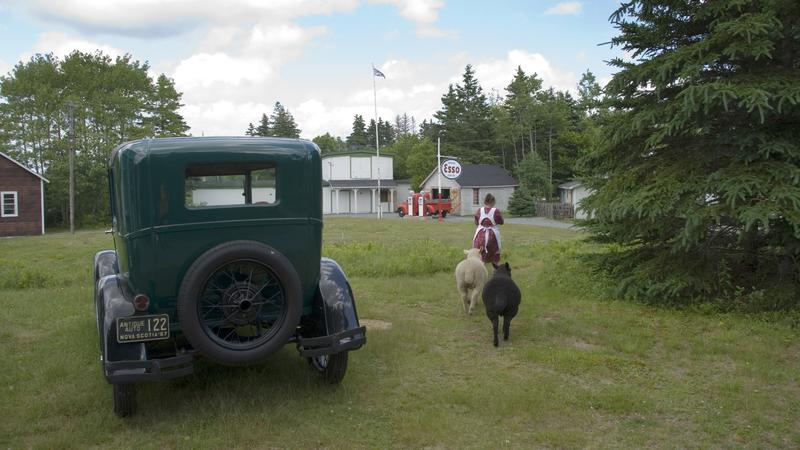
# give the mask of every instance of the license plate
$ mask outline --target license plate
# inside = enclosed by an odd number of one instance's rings
[[[169,316],[166,314],[159,315],[137,316],[117,318],[117,341],[121,343],[151,341],[169,339]]]

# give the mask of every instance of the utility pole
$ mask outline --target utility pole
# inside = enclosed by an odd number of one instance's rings
[[[438,198],[437,202],[438,216],[438,220],[440,223],[443,219],[442,215],[441,202],[442,195],[441,174],[441,159],[440,144],[441,138],[437,136],[437,165],[438,187]]]
[[[69,115],[69,132],[70,136],[69,159],[69,213],[70,233],[74,235],[75,229],[74,225],[75,207],[75,202],[74,198],[75,194],[74,165],[74,156],[75,152],[74,143],[74,112],[75,106],[74,102],[70,100],[67,103]]]
[[[548,136],[548,142],[549,164],[549,181],[552,188],[553,163],[552,156],[552,134],[553,128],[551,124],[550,126]]]

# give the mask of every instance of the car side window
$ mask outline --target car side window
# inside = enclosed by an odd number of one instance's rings
[[[185,205],[190,208],[199,208],[238,205],[268,205],[273,204],[277,201],[276,188],[276,167],[262,164],[214,164],[208,165],[191,166],[186,169],[185,182]]]

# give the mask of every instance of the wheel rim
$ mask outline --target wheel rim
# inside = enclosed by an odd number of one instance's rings
[[[237,350],[249,350],[259,346],[272,338],[279,328],[286,315],[286,296],[285,291],[277,275],[267,266],[255,260],[236,260],[224,264],[212,272],[201,288],[197,304],[197,313],[204,332],[220,346]]]

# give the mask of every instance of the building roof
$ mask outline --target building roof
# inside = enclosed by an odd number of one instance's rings
[[[581,181],[574,180],[574,181],[567,182],[562,184],[558,186],[558,188],[568,190],[572,190],[582,185]]]
[[[462,172],[454,181],[462,187],[509,187],[518,186],[518,182],[503,168],[497,165],[475,164],[461,164]],[[423,182],[423,185],[427,183],[429,179],[437,173],[437,169],[434,169]]]
[[[331,188],[336,189],[361,188],[378,188],[378,180],[372,179],[362,179],[360,180],[328,180],[324,182],[329,184]],[[397,182],[395,180],[387,179],[381,179],[381,188],[392,188],[397,186]]]
[[[0,156],[4,157],[10,161],[17,165],[26,171],[44,181],[49,183],[49,180],[48,180],[42,176],[31,170],[6,154],[2,152],[0,152]]]
[[[374,150],[354,150],[352,151],[331,152],[322,155],[323,159],[332,157],[349,156],[378,156]],[[394,153],[381,151],[381,157],[388,157],[392,158],[395,156]]]

